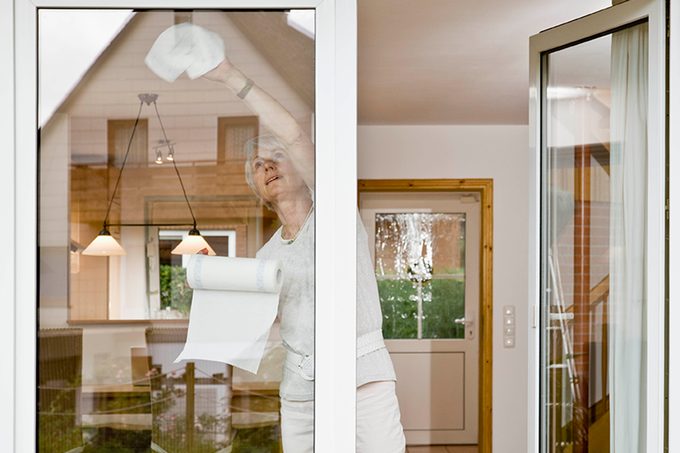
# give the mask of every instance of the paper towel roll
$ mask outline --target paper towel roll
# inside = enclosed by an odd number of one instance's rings
[[[187,269],[187,280],[191,288],[195,289],[276,293],[280,291],[282,280],[281,268],[278,261],[244,258],[213,257],[204,255],[192,255],[189,261]]]
[[[190,259],[187,269],[187,279],[190,286],[194,289],[186,344],[182,352],[175,361],[186,360],[210,360],[228,363],[253,373],[257,373],[271,326],[277,314],[279,294],[283,279],[279,261],[194,255]]]

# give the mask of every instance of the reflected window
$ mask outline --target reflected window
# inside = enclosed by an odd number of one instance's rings
[[[218,152],[218,161],[225,161],[229,160],[238,162],[242,162],[246,159],[245,150],[247,141],[254,138],[258,133],[258,117],[254,116],[244,116],[240,117],[222,117],[218,118],[218,142],[217,146]]]
[[[157,308],[161,313],[153,318],[184,318],[189,316],[193,292],[187,283],[186,270],[189,256],[172,254],[172,250],[180,244],[182,240],[186,238],[189,233],[185,230],[158,230],[158,276],[159,282],[160,304]],[[218,256],[236,257],[236,231],[212,230],[202,230],[201,234]]]
[[[136,127],[134,125],[135,119],[127,119],[125,120],[107,120],[107,130],[108,166],[112,169],[114,168],[118,170],[122,167],[128,147],[128,143],[132,137],[132,142],[125,166],[146,166],[149,164],[148,147],[148,120],[144,119],[140,119]],[[114,178],[117,176],[117,170],[114,174],[108,176]],[[132,133],[134,127],[135,129],[134,137]]]

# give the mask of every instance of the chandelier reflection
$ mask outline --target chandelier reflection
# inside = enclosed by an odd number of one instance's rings
[[[131,227],[168,226],[188,226],[192,227],[182,241],[170,253],[178,255],[194,254],[203,250],[207,250],[209,255],[216,255],[214,251],[203,237],[197,227],[197,221],[187,195],[184,184],[174,158],[174,142],[169,141],[159,113],[156,102],[158,98],[158,94],[148,93],[143,93],[138,95],[140,102],[138,112],[116,182],[108,204],[103,226],[98,235],[85,249],[82,253],[86,255],[101,256],[118,256],[126,254],[125,250],[111,234],[109,230],[110,226]],[[148,106],[152,104],[164,138],[154,147],[156,157],[155,164],[163,164],[163,150],[167,149],[166,161],[172,163],[181,188],[187,206],[192,219],[192,223],[179,224],[175,223],[110,223],[109,218],[111,210],[131,148],[144,104]]]

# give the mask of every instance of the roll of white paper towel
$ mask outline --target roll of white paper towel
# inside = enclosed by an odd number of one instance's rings
[[[280,291],[283,279],[279,261],[244,258],[233,258],[199,255],[195,255],[190,258],[187,268],[187,280],[193,291],[193,296],[186,344],[175,362],[183,360],[209,360],[227,363],[256,374],[264,351],[270,329],[276,317]]]

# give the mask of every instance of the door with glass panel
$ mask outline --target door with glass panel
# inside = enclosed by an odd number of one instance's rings
[[[222,11],[53,9],[39,11],[41,106],[39,169],[39,284],[37,347],[37,452],[144,451],[168,452],[280,451],[287,438],[281,432],[281,395],[294,391],[306,404],[310,431],[314,424],[314,378],[299,379],[283,368],[292,351],[314,351],[314,239],[313,182],[288,165],[292,162],[314,169],[313,126],[315,107],[315,31],[296,22],[314,23],[315,10]],[[87,76],[73,79],[72,87],[56,96],[50,85],[63,75],[63,61],[70,61],[97,26],[110,30],[91,60],[82,62]],[[283,243],[276,209],[281,183],[285,179],[297,181],[295,196],[306,209],[294,238]],[[301,316],[276,315],[290,306],[280,279],[304,281]],[[295,242],[300,261],[310,264],[302,271],[279,268],[285,248]],[[217,75],[199,77],[225,58],[230,58],[232,85]],[[293,132],[306,151],[283,139]],[[211,281],[205,272],[212,267],[218,279]],[[61,40],[68,27],[71,44]],[[295,334],[304,323],[306,335]],[[51,103],[50,94],[65,101]]]
[[[656,451],[660,437],[656,415],[663,402],[648,396],[664,382],[657,366],[661,351],[654,347],[656,335],[664,330],[659,318],[663,305],[663,147],[661,90],[663,75],[660,59],[658,2],[630,1],[532,37],[532,71],[535,87],[533,136],[540,161],[540,316],[537,324],[540,355],[539,396],[540,450],[546,452],[633,452]]]
[[[397,390],[407,444],[465,443],[475,445],[478,441],[479,329],[480,199],[477,193],[377,193],[361,193],[360,213],[368,234],[369,246],[374,263],[383,315],[383,334],[397,373]]]

